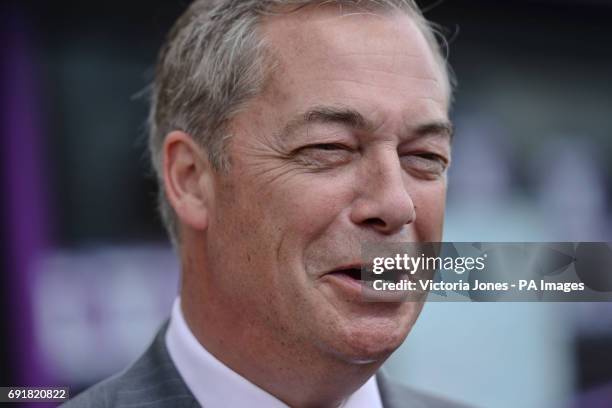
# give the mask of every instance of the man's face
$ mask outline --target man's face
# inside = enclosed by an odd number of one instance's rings
[[[207,233],[207,253],[214,288],[246,322],[266,329],[280,340],[354,363],[380,360],[400,345],[414,323],[423,304],[413,303],[375,303],[361,301],[359,282],[339,269],[360,268],[361,242],[441,241],[446,185],[445,170],[450,159],[450,135],[447,129],[447,92],[442,73],[422,35],[408,16],[339,13],[335,7],[318,7],[279,17],[271,17],[264,25],[264,34],[279,63],[264,91],[247,105],[230,125],[233,136],[228,149],[232,164],[229,172],[216,176],[214,205]]]

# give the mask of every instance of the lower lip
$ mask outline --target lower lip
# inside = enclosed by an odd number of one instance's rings
[[[372,288],[365,285],[360,281],[354,279],[344,274],[329,274],[324,275],[324,279],[330,283],[339,290],[352,298],[360,300],[364,302],[400,302],[405,301],[408,299],[410,292],[406,291],[375,290]]]

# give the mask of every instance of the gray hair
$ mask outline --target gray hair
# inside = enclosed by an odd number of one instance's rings
[[[149,147],[152,163],[159,182],[159,209],[164,223],[174,245],[179,244],[179,225],[176,214],[166,198],[163,179],[162,150],[166,135],[175,130],[181,130],[189,134],[204,148],[215,171],[226,171],[231,164],[225,149],[229,137],[227,125],[246,101],[258,94],[271,74],[273,62],[257,29],[262,16],[278,13],[288,7],[293,11],[311,5],[333,4],[370,11],[379,10],[389,10],[405,12],[412,17],[428,42],[446,77],[449,101],[452,89],[451,74],[436,38],[437,32],[424,17],[414,0],[195,0],[173,26],[159,54],[151,96],[151,106],[149,120]]]

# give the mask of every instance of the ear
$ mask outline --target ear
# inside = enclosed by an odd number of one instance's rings
[[[207,156],[204,151],[193,139],[189,134],[181,131],[174,131],[167,135],[163,147],[163,170],[165,193],[176,214],[183,224],[200,231],[205,230],[208,226],[211,209],[211,205],[214,201],[213,177],[212,170]]]

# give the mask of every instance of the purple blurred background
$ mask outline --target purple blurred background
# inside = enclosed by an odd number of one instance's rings
[[[151,79],[152,65],[165,33],[187,3],[158,0],[102,3],[26,1],[3,3],[1,16],[0,127],[2,245],[0,279],[0,385],[70,385],[74,393],[123,368],[142,351],[161,322],[167,317],[177,289],[178,266],[155,211],[156,187],[145,155],[147,103],[138,97]],[[451,170],[445,241],[612,241],[612,24],[612,1],[513,0],[504,2],[449,0],[427,11],[427,16],[447,29],[451,45],[450,60],[459,80],[453,116],[457,129]],[[481,406],[508,407],[555,407],[565,403],[587,407],[612,406],[612,304],[574,304],[570,305],[463,306],[437,305],[423,315],[407,344],[390,363],[390,369],[403,380],[427,388],[452,390],[451,394]],[[462,338],[461,349],[480,355],[467,367],[450,352],[450,339]],[[411,373],[428,371],[433,379],[412,378]],[[454,335],[439,332],[460,322]],[[439,354],[426,354],[432,346]]]

